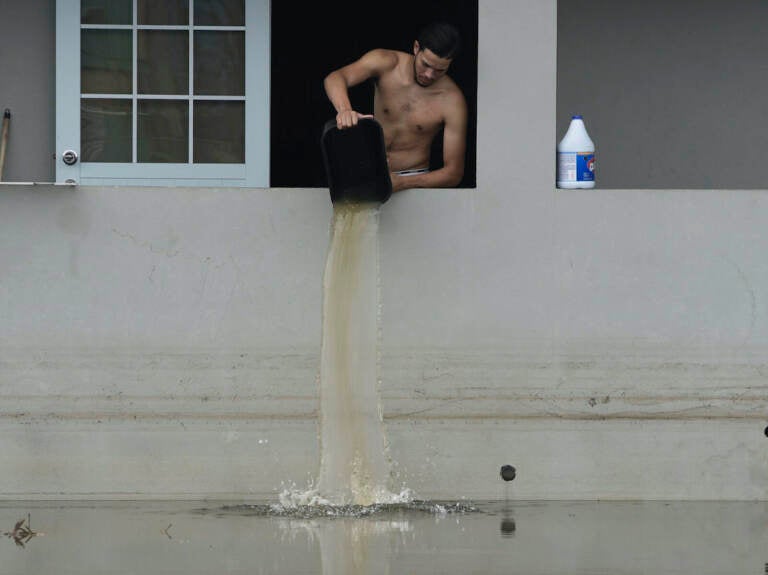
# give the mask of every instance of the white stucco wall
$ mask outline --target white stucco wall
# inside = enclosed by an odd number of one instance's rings
[[[509,493],[520,498],[768,499],[767,405],[768,293],[768,194],[764,191],[554,190],[556,14],[554,0],[481,0],[478,113],[478,187],[474,190],[420,190],[397,194],[382,209],[380,228],[383,318],[382,392],[387,432],[400,481],[422,497],[503,498],[499,467],[511,462],[520,472]],[[316,417],[322,283],[331,213],[327,190],[233,190],[2,186],[0,198],[0,497],[271,497],[286,484],[305,485],[318,466]]]

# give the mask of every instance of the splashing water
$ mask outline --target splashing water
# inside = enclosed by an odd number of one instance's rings
[[[286,497],[283,493],[280,503],[227,505],[214,509],[199,509],[201,513],[215,513],[221,515],[232,514],[236,515],[270,517],[302,520],[307,519],[347,518],[352,519],[368,518],[394,520],[413,518],[422,515],[429,515],[441,518],[480,512],[479,508],[469,501],[434,501],[413,499],[409,493],[398,500],[396,495],[390,502],[369,505],[347,504],[333,504],[321,498],[310,497],[304,501],[295,497]]]
[[[411,491],[406,489],[397,494],[387,492],[374,502],[355,503],[351,502],[341,503],[329,500],[320,495],[317,489],[302,490],[294,488],[283,490],[279,496],[279,503],[267,505],[253,505],[229,507],[229,509],[248,509],[252,512],[271,516],[286,517],[314,518],[325,517],[355,517],[359,518],[402,511],[417,511],[429,513],[440,514],[451,512],[466,512],[469,507],[459,503],[452,503],[444,504],[427,501],[415,500]]]
[[[379,258],[378,239],[379,203],[338,203],[334,204],[331,235],[323,281],[323,323],[320,374],[320,434],[321,462],[316,494],[307,494],[310,500],[337,505],[369,505],[392,501],[404,495],[389,492],[390,467],[378,388],[380,319]]]

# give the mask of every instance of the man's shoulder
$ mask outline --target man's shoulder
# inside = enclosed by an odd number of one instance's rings
[[[378,64],[384,68],[391,69],[395,68],[404,56],[407,57],[406,53],[401,52],[394,50],[381,48],[377,48],[369,51],[365,56],[367,58],[378,63]]]
[[[466,100],[462,90],[454,80],[448,76],[444,76],[441,80],[440,88],[446,98],[457,103],[463,102]]]

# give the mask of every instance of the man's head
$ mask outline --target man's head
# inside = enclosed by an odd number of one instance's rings
[[[437,22],[428,25],[420,31],[414,44],[414,71],[416,82],[420,85],[425,87],[431,85],[446,73],[451,63],[460,50],[460,37],[456,27],[443,22]]]

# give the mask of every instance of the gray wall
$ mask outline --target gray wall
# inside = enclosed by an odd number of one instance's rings
[[[627,188],[666,189],[762,189],[766,187],[764,167],[768,136],[764,99],[768,89],[766,69],[768,4],[762,0],[558,0],[557,139],[563,138],[572,114],[581,113],[597,149],[597,187],[612,189]]]
[[[564,191],[554,189],[556,10],[555,0],[484,0],[480,6],[478,134],[478,184],[476,190],[419,190],[396,194],[381,211],[382,405],[398,485],[412,488],[419,497],[499,499],[506,494],[497,473],[501,464],[513,463],[520,472],[508,495],[522,499],[768,499],[767,401],[768,345],[768,196],[765,191],[625,190]],[[0,203],[0,498],[75,498],[271,498],[286,485],[305,486],[318,469],[317,407],[322,281],[332,209],[325,189],[181,189],[1,186]]]
[[[52,182],[55,178],[54,150],[55,126],[55,23],[54,0],[0,0],[0,113],[9,108],[12,114],[3,180],[7,182]]]

